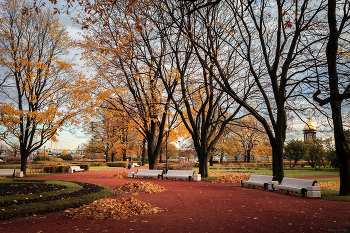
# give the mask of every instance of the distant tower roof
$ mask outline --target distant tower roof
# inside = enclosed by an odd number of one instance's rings
[[[309,115],[309,120],[305,125],[303,130],[312,130],[316,131],[316,129],[312,121],[311,122],[311,118]]]

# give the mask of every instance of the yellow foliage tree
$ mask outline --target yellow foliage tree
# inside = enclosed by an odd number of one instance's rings
[[[61,155],[68,155],[68,152],[65,148],[61,153]]]
[[[241,149],[244,153],[244,161],[249,163],[253,159],[264,158],[268,159],[272,157],[272,149],[270,145],[268,137],[262,126],[255,118],[251,116],[247,116],[239,121],[238,124],[233,127],[230,127],[229,130],[234,133],[237,137],[237,141],[239,142]]]
[[[43,151],[39,154],[42,156],[48,156],[48,153],[45,151]]]
[[[74,74],[71,64],[62,60],[62,55],[67,54],[73,43],[69,38],[66,29],[51,11],[44,9],[38,12],[28,12],[30,3],[20,0],[4,0],[0,6],[1,13],[0,18],[0,64],[6,71],[6,75],[0,80],[3,84],[0,88],[5,97],[0,103],[0,139],[8,144],[17,140],[19,144],[21,157],[21,169],[26,175],[26,167],[27,159],[32,152],[38,149],[50,139],[55,141],[59,131],[65,125],[78,123],[76,116],[82,109],[82,104],[89,99],[89,94],[86,89],[90,87],[85,82],[81,74]]]

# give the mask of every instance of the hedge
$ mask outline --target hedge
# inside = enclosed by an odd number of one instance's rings
[[[129,163],[128,161],[118,161],[116,162],[107,162],[107,166],[112,167],[127,167]]]

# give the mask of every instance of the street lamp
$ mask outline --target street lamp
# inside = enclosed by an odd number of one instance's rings
[[[166,132],[166,174],[168,171],[168,149],[167,151],[168,145],[168,141],[169,131],[171,130],[168,129],[163,130]]]

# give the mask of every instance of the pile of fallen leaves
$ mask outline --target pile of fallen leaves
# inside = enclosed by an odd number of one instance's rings
[[[339,191],[340,189],[340,182],[322,182],[314,184],[317,186],[319,186],[322,188],[320,189],[331,190]]]
[[[111,175],[106,178],[128,178],[128,173],[125,171],[121,171],[123,172],[118,172]]]
[[[243,180],[248,180],[249,176],[249,174],[247,173],[239,173],[219,172],[209,172],[209,177],[215,177],[219,176],[220,177],[212,181],[214,183],[240,183],[242,179]]]
[[[118,199],[106,198],[94,201],[94,202],[87,205],[84,205],[78,208],[70,208],[65,211],[70,217],[78,219],[125,219],[131,216],[136,215],[152,214],[163,211],[157,207],[153,207],[148,203],[144,202],[132,197],[128,198],[120,198]]]
[[[165,188],[156,184],[149,182],[142,182],[136,181],[138,182],[130,182],[126,183],[121,186],[116,188],[115,190],[118,192],[130,193],[136,195],[139,193],[154,193],[161,192],[165,191]]]

